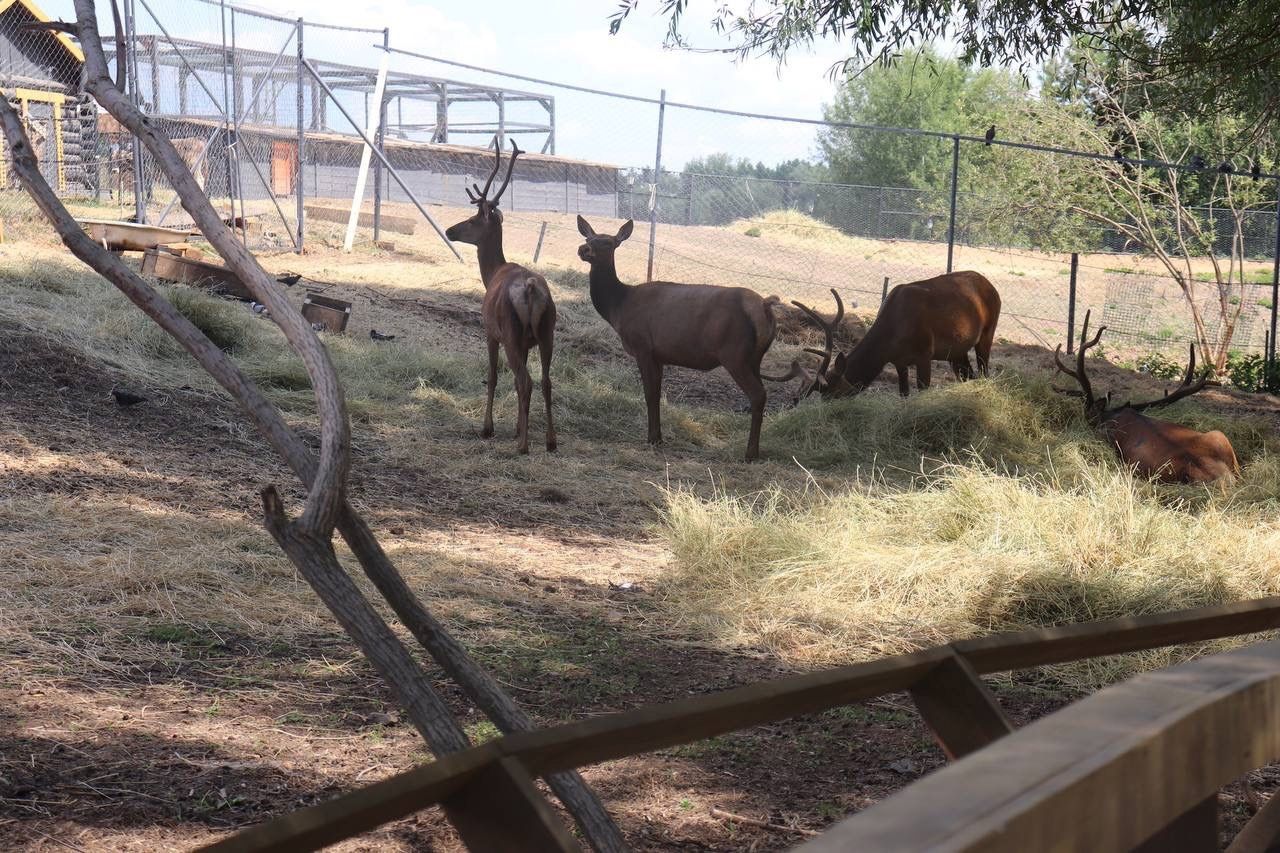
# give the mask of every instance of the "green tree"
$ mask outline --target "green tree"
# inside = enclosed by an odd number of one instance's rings
[[[822,162],[834,183],[864,187],[894,189],[869,191],[852,189],[829,194],[818,207],[818,215],[846,230],[876,235],[939,239],[944,235],[949,206],[953,148],[950,139],[831,125],[817,134]],[[877,66],[842,83],[823,115],[830,122],[980,135],[993,123],[1002,136],[1008,136],[1011,122],[1028,108],[1033,99],[1019,77],[1003,70],[968,70],[957,61],[940,57],[928,47],[913,52],[894,65]],[[993,148],[969,145],[962,153],[958,180],[962,192],[976,186],[989,190]]]
[[[1048,4],[1042,0],[996,0],[980,4],[971,0],[935,0],[927,3],[869,2],[858,0],[759,0],[749,4],[722,4],[712,18],[712,27],[730,41],[724,51],[741,55],[767,55],[779,60],[820,40],[837,41],[849,51],[843,65],[844,72],[861,72],[876,64],[902,64],[918,46],[946,38],[959,46],[961,63],[971,66],[1015,65],[1027,74],[1075,40],[1088,39],[1100,53],[1128,62],[1135,73],[1147,79],[1168,81],[1196,98],[1187,102],[1200,116],[1228,111],[1260,118],[1273,115],[1280,104],[1280,51],[1275,50],[1275,33],[1280,30],[1280,0],[1081,0]],[[681,23],[690,0],[659,0],[660,14],[669,19],[668,42],[678,45],[687,44]],[[640,0],[621,0],[609,26],[615,33]]]
[[[817,193],[817,183],[825,179],[825,170],[820,166],[801,159],[794,159],[771,166],[722,152],[718,152],[686,162],[681,176],[688,199],[685,212],[687,224],[721,225],[780,209],[792,209],[812,214]]]

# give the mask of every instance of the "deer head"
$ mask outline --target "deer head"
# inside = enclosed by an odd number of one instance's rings
[[[1206,387],[1221,384],[1210,380],[1208,370],[1196,381],[1196,360],[1194,343],[1190,345],[1189,359],[1182,383],[1171,392],[1167,390],[1162,398],[1138,403],[1128,401],[1117,407],[1110,406],[1111,395],[1095,396],[1085,368],[1085,360],[1087,351],[1097,345],[1106,329],[1105,325],[1100,327],[1092,339],[1087,336],[1091,312],[1086,312],[1077,352],[1075,369],[1068,367],[1061,358],[1061,344],[1055,350],[1055,362],[1058,370],[1076,380],[1081,389],[1063,392],[1084,398],[1086,415],[1091,425],[1098,426],[1104,424],[1126,408],[1138,412],[1151,408],[1162,407],[1194,394]]]
[[[582,216],[578,214],[577,221],[579,232],[587,241],[578,248],[579,258],[588,263],[603,262],[611,260],[614,253],[618,246],[632,235],[634,226],[633,221],[629,219],[622,225],[616,235],[601,235],[596,233],[592,227]]]
[[[837,306],[837,313],[831,321],[824,320],[817,312],[798,301],[792,301],[793,305],[810,317],[824,332],[825,344],[824,349],[805,347],[804,352],[819,356],[820,362],[816,370],[805,367],[798,359],[794,359],[788,372],[780,376],[761,376],[771,381],[785,381],[798,377],[804,378],[800,391],[791,405],[797,404],[816,390],[824,396],[831,394],[844,381],[842,372],[844,353],[837,355],[834,369],[828,371],[834,350],[834,333],[843,319],[844,307],[841,297],[835,288],[830,288]]]
[[[471,217],[446,229],[446,236],[449,240],[477,245],[496,230],[500,230],[503,218],[498,206],[500,200],[510,182],[517,157],[524,152],[519,149],[514,139],[511,140],[512,151],[504,181],[493,198],[489,198],[488,193],[501,165],[501,151],[495,138],[493,145],[495,152],[495,160],[493,168],[483,188],[473,183],[466,191],[471,203],[477,207],[477,212]]]

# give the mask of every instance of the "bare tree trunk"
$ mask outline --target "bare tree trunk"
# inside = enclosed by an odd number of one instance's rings
[[[29,162],[15,170],[73,253],[107,278],[172,335],[233,395],[271,444],[309,488],[307,506],[298,522],[287,523],[274,488],[263,493],[268,528],[358,645],[399,693],[414,723],[437,753],[465,748],[467,740],[408,652],[366,601],[335,559],[330,542],[335,521],[369,576],[414,635],[504,732],[532,729],[532,721],[421,605],[380,547],[367,525],[345,501],[345,475],[350,453],[345,408],[335,372],[322,345],[257,262],[226,229],[175,150],[119,92],[107,76],[91,0],[76,0],[82,43],[86,50],[87,88],[114,117],[139,136],[169,178],[197,225],[260,302],[267,304],[312,377],[322,424],[322,443],[319,464],[261,393],[217,347],[122,263],[88,239]],[[598,850],[625,850],[620,831],[577,772],[552,775],[548,781],[578,822],[590,844]],[[6,103],[0,110],[0,119],[16,155],[31,150]]]

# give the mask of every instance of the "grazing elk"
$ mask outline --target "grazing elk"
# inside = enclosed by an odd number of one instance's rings
[[[722,365],[751,401],[751,424],[745,459],[753,460],[759,457],[759,437],[767,396],[761,378],[776,381],[790,377],[761,376],[760,365],[775,336],[774,296],[766,298],[747,288],[654,281],[636,285],[623,284],[617,276],[614,255],[618,246],[632,235],[633,221],[626,221],[615,235],[597,234],[582,216],[578,216],[578,229],[586,241],[578,250],[580,258],[590,264],[590,295],[597,312],[616,330],[626,351],[635,358],[641,374],[648,413],[648,442],[661,444],[660,401],[664,367],[670,365],[708,371]]]
[[[1000,296],[988,280],[979,273],[968,271],[945,274],[927,280],[899,285],[892,289],[865,336],[847,353],[838,354],[831,364],[834,323],[829,324],[810,309],[795,302],[825,330],[827,343],[819,369],[814,374],[793,363],[792,375],[805,375],[807,380],[802,397],[816,389],[825,397],[851,396],[860,392],[876,378],[888,363],[896,368],[901,396],[909,395],[909,367],[915,366],[918,389],[930,386],[932,360],[949,361],[958,380],[967,380],[975,375],[967,351],[975,349],[979,373],[988,375],[990,354],[1001,306]]]
[[[502,215],[498,204],[511,179],[516,158],[523,153],[512,139],[512,151],[505,179],[492,200],[487,195],[501,164],[501,151],[495,139],[495,163],[483,189],[475,185],[466,192],[478,211],[471,217],[448,228],[445,235],[451,240],[475,245],[482,279],[486,289],[482,305],[482,318],[487,337],[489,363],[486,406],[482,436],[489,439],[494,433],[492,412],[496,385],[499,345],[505,349],[508,363],[514,374],[519,406],[517,424],[518,452],[527,454],[529,413],[532,383],[526,364],[529,351],[536,342],[539,348],[542,373],[542,390],[546,408],[546,449],[555,452],[557,445],[552,412],[550,370],[553,351],[556,310],[546,279],[522,266],[505,261],[502,242]]]
[[[1138,404],[1128,402],[1116,408],[1109,407],[1110,395],[1095,397],[1085,370],[1086,351],[1098,343],[1107,326],[1101,326],[1093,339],[1088,339],[1089,314],[1087,311],[1083,326],[1074,371],[1061,360],[1061,344],[1054,353],[1058,370],[1076,379],[1080,387],[1079,395],[1083,397],[1087,419],[1116,449],[1123,463],[1144,476],[1153,476],[1166,483],[1209,483],[1224,477],[1231,481],[1239,471],[1238,461],[1229,439],[1220,431],[1200,432],[1181,425],[1143,415],[1143,410],[1164,406],[1196,393],[1211,383],[1207,373],[1198,380],[1193,380],[1195,372],[1195,347],[1191,344],[1189,361],[1184,378],[1178,388],[1158,399]]]

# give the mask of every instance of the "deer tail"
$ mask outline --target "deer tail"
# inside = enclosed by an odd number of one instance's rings
[[[510,284],[507,290],[508,298],[517,317],[526,333],[535,337],[546,309],[549,295],[544,288],[539,286],[540,282],[536,276],[526,276],[517,279]]]

